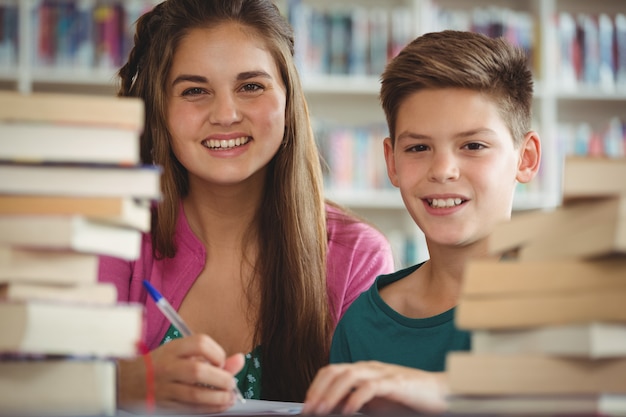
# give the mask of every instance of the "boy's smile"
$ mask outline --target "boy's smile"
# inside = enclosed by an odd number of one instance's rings
[[[396,126],[397,138],[392,149],[390,138],[385,140],[385,151],[390,179],[395,186],[399,187],[404,201],[412,217],[424,232],[429,242],[444,245],[463,245],[472,243],[488,235],[495,224],[510,217],[521,151],[515,149],[513,139],[493,100],[485,95],[468,89],[447,88],[423,90],[412,94],[402,101],[398,111]]]

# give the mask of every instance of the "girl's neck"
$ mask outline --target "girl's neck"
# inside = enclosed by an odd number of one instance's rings
[[[183,208],[191,229],[207,248],[236,249],[241,248],[244,236],[249,229],[257,213],[260,202],[260,194],[250,193],[220,193],[204,189],[200,191],[192,190],[183,200]]]

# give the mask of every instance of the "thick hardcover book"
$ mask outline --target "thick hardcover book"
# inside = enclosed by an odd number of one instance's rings
[[[139,258],[141,246],[142,232],[138,230],[89,220],[81,216],[68,216],[58,215],[52,216],[24,215],[5,215],[0,217],[0,245],[46,249],[69,250],[80,252],[112,256],[132,260]]]
[[[0,303],[0,352],[15,354],[42,355],[68,355],[86,357],[132,357],[138,353],[138,345],[142,338],[143,324],[143,306],[139,304],[97,304],[38,301],[30,300],[28,301],[4,301]]]
[[[0,163],[0,193],[5,194],[64,196],[103,197],[132,197],[142,199],[159,199],[161,195],[160,185],[161,169],[152,165],[131,166],[76,164],[72,165],[40,164]]]
[[[578,324],[593,321],[622,322],[626,321],[626,309],[623,304],[626,299],[626,287],[620,291],[612,290],[585,292],[568,292],[564,290],[562,294],[549,293],[544,295],[539,293],[523,297],[513,296],[461,298],[458,304],[455,317],[457,326],[463,329],[492,329],[523,328],[550,325]]]
[[[613,291],[620,292],[626,291],[626,259],[617,258],[592,261],[574,260],[516,261],[476,260],[468,262],[464,271],[461,297],[490,298],[503,296],[510,297],[520,297],[547,294],[556,295],[573,292]]]
[[[72,162],[135,165],[140,163],[140,157],[139,142],[140,132],[130,129],[106,126],[61,124],[57,123],[11,122],[0,122],[0,159],[35,162]]]
[[[128,197],[91,197],[69,196],[22,195],[16,194],[0,195],[0,215],[80,215],[87,218],[124,226],[132,227],[146,232],[150,230],[151,218],[150,201],[135,199]]]
[[[23,283],[68,285],[91,284],[97,282],[99,257],[98,255],[65,250],[30,249],[7,246],[0,246],[0,283],[15,282]]]
[[[568,228],[562,231],[553,230],[550,225],[535,238],[521,248],[519,255],[520,260],[569,259],[583,258],[590,259],[617,255],[622,256],[626,255],[626,194],[620,196],[610,197],[603,199],[593,199],[578,201],[575,205],[580,214],[577,218],[572,218]],[[571,206],[567,206],[562,209],[566,210]]]
[[[626,323],[609,323],[594,322],[573,325],[545,326],[524,329],[476,330],[472,332],[472,353],[509,354],[544,354],[553,356],[586,357],[591,359],[617,357],[626,357]]]
[[[17,359],[0,361],[0,414],[10,416],[116,416],[116,366],[113,361],[96,359],[88,360],[77,360],[69,359],[23,360]]]
[[[466,352],[453,352],[448,355],[446,367],[450,389],[452,395],[575,395],[593,395],[605,393],[626,394],[626,358],[606,359],[586,359],[553,357],[538,355],[475,354]]]
[[[462,289],[455,315],[455,319],[458,326],[465,329],[512,329],[539,326],[587,323],[591,321],[602,321],[615,322],[626,321],[626,310],[622,307],[626,296],[626,281],[624,273],[626,269],[626,259],[618,258],[599,261],[562,260],[558,261],[471,261],[466,267]]]
[[[527,416],[531,415],[540,416],[568,415],[607,416],[613,415],[618,416],[626,415],[626,395],[612,394],[568,395],[513,395],[452,395],[448,400],[450,414],[474,415],[521,416]]]
[[[0,120],[7,121],[21,121],[57,123],[80,125],[92,125],[121,127],[141,132],[144,126],[144,105],[142,100],[138,98],[78,94],[56,93],[35,93],[25,94],[14,91],[0,91]]]
[[[95,305],[95,304],[108,305],[116,304],[117,299],[117,290],[114,284],[108,283],[101,283],[73,285],[34,284],[15,282],[10,283],[0,283],[0,301],[41,301],[60,302]]]
[[[563,197],[564,201],[575,198],[585,198],[592,197],[622,195],[626,194],[626,158],[584,157],[566,157],[564,164],[563,181]]]
[[[549,211],[539,211],[519,214],[508,221],[498,225],[488,239],[489,252],[495,255],[505,253],[512,250],[518,250],[518,258],[524,260],[549,260],[559,258],[596,258],[610,255],[626,253],[626,194],[600,198],[590,198],[573,200],[566,205]]]

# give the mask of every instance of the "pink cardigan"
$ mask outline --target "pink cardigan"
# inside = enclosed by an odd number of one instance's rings
[[[178,249],[175,257],[157,260],[152,257],[151,234],[144,234],[143,238],[140,259],[131,262],[120,259],[104,256],[100,257],[99,278],[100,282],[110,282],[116,285],[120,302],[139,302],[146,306],[146,326],[145,343],[150,350],[158,347],[170,324],[159,311],[152,301],[147,302],[147,293],[142,284],[143,279],[150,281],[177,310],[180,306],[183,299],[204,267],[206,256],[205,248],[191,230],[183,211],[181,209],[175,234],[175,241]],[[368,289],[378,275],[394,272],[393,258],[389,243],[379,231],[367,224],[344,222],[337,209],[331,206],[327,206],[328,219],[327,224],[328,235],[327,286],[329,297],[332,301],[335,324],[360,293]]]

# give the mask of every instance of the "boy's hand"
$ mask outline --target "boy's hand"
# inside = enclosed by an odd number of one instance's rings
[[[448,392],[444,374],[428,372],[416,369],[373,361],[348,364],[339,364],[326,366],[320,370],[308,390],[302,414],[322,415],[332,413],[353,414],[366,407],[368,413],[383,414],[391,411],[408,410],[430,413],[440,413],[446,410],[446,396]]]

